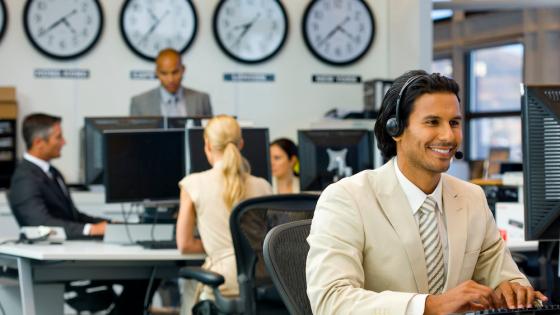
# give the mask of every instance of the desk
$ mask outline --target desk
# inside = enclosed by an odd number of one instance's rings
[[[67,241],[60,245],[38,244],[29,245],[23,244],[8,244],[0,246],[0,264],[10,268],[17,269],[17,279],[12,280],[19,290],[10,290],[9,279],[2,282],[9,286],[2,286],[4,293],[11,301],[10,310],[3,301],[4,308],[8,314],[21,314],[25,315],[46,314],[63,314],[63,304],[64,282],[87,279],[96,280],[111,280],[148,279],[154,271],[156,278],[176,277],[178,269],[185,265],[201,265],[205,257],[205,254],[190,254],[182,255],[176,250],[148,250],[136,245],[128,246],[109,244],[98,241]],[[21,305],[12,301],[19,295],[21,299]]]
[[[511,252],[536,252],[538,249],[538,241],[534,241],[514,240],[507,240],[506,243]]]

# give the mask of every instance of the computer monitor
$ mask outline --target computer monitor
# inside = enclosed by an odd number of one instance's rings
[[[96,184],[103,184],[103,132],[109,130],[127,130],[150,129],[160,128],[163,118],[154,116],[152,117],[85,117],[84,138],[85,142],[84,153],[85,184],[89,185]]]
[[[162,117],[162,128],[175,129],[182,129],[186,127],[198,127],[202,126],[202,121],[208,120],[212,118],[212,116],[186,116],[182,117]]]
[[[105,140],[104,147],[105,188],[106,202],[142,202],[146,203],[157,202],[177,202],[179,197],[179,190],[178,183],[185,175],[185,130],[164,130],[130,130],[104,131]]]
[[[524,179],[525,225],[525,240],[560,240],[560,86],[529,85],[524,87],[521,112],[522,123],[523,171]]]
[[[250,128],[244,127],[242,130],[242,136],[244,140],[244,145],[240,153],[248,160],[251,167],[251,174],[255,176],[263,178],[270,182],[271,180],[269,141],[269,135],[268,128]],[[190,173],[205,171],[211,168],[204,153],[204,139],[203,135],[204,131],[202,128],[192,128],[188,130],[188,149],[187,171]]]
[[[103,154],[102,150],[103,146],[103,132],[109,130],[135,130],[158,129],[162,128],[167,129],[182,129],[186,126],[200,126],[202,120],[212,118],[208,116],[163,117],[159,116],[142,116],[118,117],[85,117],[85,137],[84,158],[85,180],[85,185],[99,184],[103,184],[103,162],[102,158]]]
[[[318,191],[322,190],[331,183],[343,178],[367,169],[372,169],[374,165],[373,133],[371,130],[351,129],[325,129],[321,130],[299,130],[298,135],[300,170],[300,187],[302,191],[307,191],[311,190]]]

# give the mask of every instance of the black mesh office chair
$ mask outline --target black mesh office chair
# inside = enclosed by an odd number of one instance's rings
[[[65,302],[79,314],[85,313],[89,314],[107,310],[115,303],[118,298],[112,287],[112,283],[105,281],[96,281],[85,280],[79,281],[69,282],[65,284]]]
[[[309,250],[309,246],[306,240],[310,232],[311,220],[304,220],[302,221],[292,222],[275,227],[267,234],[264,244],[264,257],[265,263],[274,284],[291,315],[303,315],[312,314],[311,306],[306,293],[306,280],[305,269],[307,254]]]
[[[260,197],[249,199],[240,203],[234,208],[230,217],[230,228],[236,257],[238,282],[240,295],[236,298],[227,298],[221,295],[217,287],[225,281],[222,275],[199,268],[187,267],[180,269],[180,276],[189,279],[194,279],[213,288],[215,299],[213,308],[220,314],[288,314],[265,268],[262,253],[264,239],[268,231],[277,225],[298,220],[311,219],[319,194],[286,194]]]

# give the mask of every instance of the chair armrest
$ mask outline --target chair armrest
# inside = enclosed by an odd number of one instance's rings
[[[179,276],[186,279],[193,279],[198,281],[204,284],[215,288],[223,284],[225,281],[224,277],[220,274],[209,270],[204,269],[200,267],[184,267],[179,270]]]

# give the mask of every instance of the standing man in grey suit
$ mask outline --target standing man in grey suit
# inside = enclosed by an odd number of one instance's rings
[[[205,93],[184,87],[181,84],[185,71],[185,67],[182,63],[180,52],[170,48],[159,51],[156,61],[156,74],[161,84],[160,86],[139,95],[135,96],[131,99],[130,112],[131,116],[164,116],[168,117],[187,116],[212,116],[212,110],[209,95]]]

